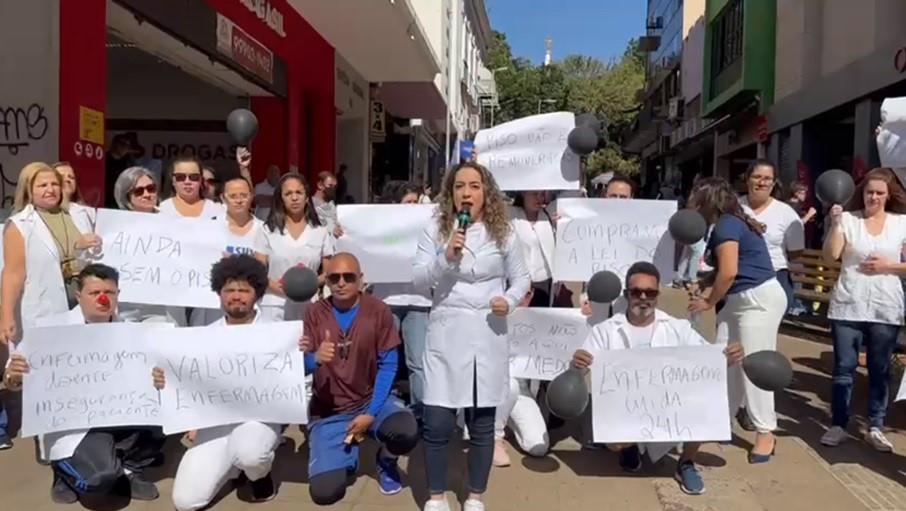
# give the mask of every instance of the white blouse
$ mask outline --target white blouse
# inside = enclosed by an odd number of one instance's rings
[[[841,219],[841,225],[846,244],[842,255],[841,272],[829,304],[828,319],[838,320],[874,322],[902,326],[904,313],[904,295],[901,278],[892,274],[868,275],[859,271],[859,264],[871,255],[879,255],[895,262],[900,262],[902,249],[906,240],[906,216],[892,213],[888,213],[881,233],[876,236],[871,235],[866,228],[862,211],[844,212]]]
[[[524,258],[533,283],[541,283],[552,279],[553,257],[555,250],[555,238],[554,229],[550,218],[546,212],[542,211],[535,222],[527,220],[524,209],[516,207],[509,207],[509,214],[516,236],[521,244]]]
[[[204,204],[202,212],[199,218],[213,218],[223,213],[224,211],[224,206],[208,199],[204,199]],[[160,203],[159,208],[159,212],[163,214],[177,216],[182,216],[176,208],[174,202],[174,198],[169,198]]]
[[[281,234],[278,230],[270,231],[266,226],[262,229],[266,243],[266,254],[268,258],[268,277],[272,280],[278,280],[282,278],[286,271],[293,267],[301,264],[317,273],[321,264],[322,258],[334,255],[335,251],[335,239],[326,227],[307,225],[299,237],[294,239],[287,229]],[[262,300],[262,305],[284,305],[287,299],[268,293]]]
[[[739,200],[746,213],[765,225],[766,229],[763,237],[767,246],[774,270],[779,271],[788,268],[789,264],[787,253],[805,250],[805,243],[804,226],[800,218],[793,208],[783,202],[772,198],[767,207],[757,214],[750,208],[747,195]]]

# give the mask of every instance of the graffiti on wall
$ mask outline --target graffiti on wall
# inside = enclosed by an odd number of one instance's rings
[[[21,106],[8,106],[0,105],[0,152],[4,152],[11,156],[17,156],[23,150],[35,143],[43,140],[48,132],[49,122],[45,114],[45,108],[36,102],[25,107]],[[3,198],[2,203],[3,209],[11,206],[16,184],[17,175],[20,169],[5,168],[0,160],[0,194]]]

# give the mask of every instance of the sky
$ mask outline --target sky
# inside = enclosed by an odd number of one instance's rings
[[[605,62],[621,56],[628,40],[644,35],[647,0],[485,0],[492,28],[505,34],[515,56],[528,58],[536,63],[542,63],[545,51],[545,38],[549,35],[553,40],[553,59],[558,60],[569,54],[581,54],[596,57]]]

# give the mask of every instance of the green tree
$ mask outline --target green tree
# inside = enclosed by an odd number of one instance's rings
[[[606,64],[592,57],[580,55],[570,55],[550,66],[536,66],[526,59],[513,57],[504,33],[495,32],[489,55],[489,68],[495,70],[500,106],[495,115],[498,124],[543,112],[562,110],[578,113],[592,112],[609,120],[608,139],[602,148],[589,156],[585,163],[590,176],[610,170],[633,174],[638,172],[638,162],[635,157],[623,154],[616,140],[619,134],[631,124],[639,107],[635,92],[644,86],[645,68],[645,56],[638,50],[636,40],[629,41],[621,58]]]

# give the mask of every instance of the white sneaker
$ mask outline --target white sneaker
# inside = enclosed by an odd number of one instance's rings
[[[450,511],[450,508],[446,498],[443,500],[428,500],[423,507],[423,511]]]
[[[865,440],[878,451],[883,452],[893,452],[893,445],[886,437],[881,429],[873,427],[872,426],[866,435]]]
[[[834,426],[826,432],[820,439],[821,444],[831,447],[835,447],[849,438],[848,434],[843,427]]]
[[[485,511],[485,506],[482,501],[477,500],[473,499],[467,499],[463,505],[463,511]]]

